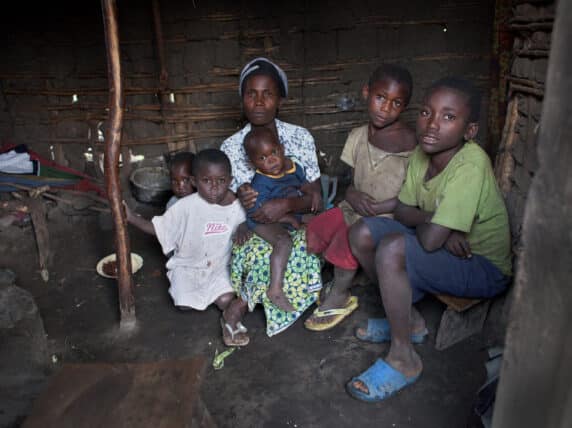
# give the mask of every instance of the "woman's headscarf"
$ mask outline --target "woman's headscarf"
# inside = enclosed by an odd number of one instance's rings
[[[282,98],[286,98],[288,94],[288,83],[286,74],[280,67],[271,61],[263,57],[259,57],[252,60],[245,65],[240,73],[239,82],[239,95],[242,99],[243,91],[243,87],[245,84],[248,77],[259,75],[266,75],[272,77],[275,81],[279,89]]]

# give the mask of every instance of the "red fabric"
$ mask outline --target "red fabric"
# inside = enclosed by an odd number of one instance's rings
[[[348,270],[357,270],[359,266],[358,262],[352,254],[348,237],[348,232],[349,228],[345,222],[341,208],[332,208],[317,216],[311,220],[307,226],[306,232],[307,248],[308,253],[323,254],[326,260],[337,267]]]

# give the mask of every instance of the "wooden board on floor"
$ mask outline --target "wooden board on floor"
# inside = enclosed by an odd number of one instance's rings
[[[31,413],[22,426],[24,428],[78,427],[87,428],[104,427],[108,428],[139,427],[167,428],[184,427],[215,427],[200,397],[199,388],[204,377],[205,365],[205,358],[195,358],[187,361],[165,361],[150,363],[137,363],[109,364],[101,363],[79,364],[66,364],[53,376],[45,390],[35,403]]]

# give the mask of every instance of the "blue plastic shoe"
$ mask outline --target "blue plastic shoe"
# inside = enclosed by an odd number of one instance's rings
[[[359,334],[357,328],[355,335],[359,340],[375,343],[390,342],[391,340],[391,329],[387,318],[370,318],[368,321],[367,330],[365,334]],[[423,343],[428,334],[428,330],[425,328],[422,332],[411,334],[411,342],[415,344]]]
[[[378,359],[371,367],[357,377],[354,377],[351,381],[346,384],[346,390],[351,396],[357,399],[368,402],[379,402],[395,394],[404,388],[416,382],[420,376],[407,377],[390,366],[383,359]],[[368,388],[368,393],[365,393],[361,390],[356,388],[354,384],[355,381],[360,381]]]

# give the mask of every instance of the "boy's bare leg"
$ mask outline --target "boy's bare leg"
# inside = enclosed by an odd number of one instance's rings
[[[276,306],[285,311],[294,311],[295,309],[290,303],[284,294],[282,289],[283,285],[284,275],[288,260],[292,247],[292,243],[290,235],[286,229],[277,222],[272,224],[260,224],[255,227],[254,232],[267,242],[272,245],[273,249],[270,258],[270,270],[271,278],[269,287],[267,291],[267,296]]]
[[[229,346],[244,346],[248,344],[249,338],[246,332],[239,330],[238,326],[247,310],[248,306],[246,302],[232,293],[226,293],[218,298],[215,302],[223,311],[222,313],[222,317],[224,321],[223,326],[223,342]],[[227,326],[230,326],[230,328],[234,333],[230,332]],[[230,297],[231,301],[227,301]]]
[[[390,234],[383,238],[378,247],[375,258],[377,275],[384,308],[391,328],[391,343],[389,352],[385,360],[392,367],[407,377],[413,377],[421,373],[423,367],[421,359],[414,349],[410,340],[411,330],[411,306],[412,292],[405,264],[405,237],[401,234]],[[368,393],[367,386],[357,379],[354,383],[354,387]]]
[[[368,227],[363,222],[358,222],[351,227],[349,233],[350,244],[352,252],[363,268],[367,276],[374,282],[378,282],[378,274],[375,270],[380,268],[375,264],[376,252],[376,248],[374,244]],[[411,332],[416,333],[424,331],[426,327],[425,321],[417,310],[411,305]],[[367,328],[359,328],[359,333],[366,335]],[[376,247],[380,250],[381,243]]]
[[[237,323],[241,321],[248,308],[247,302],[236,296],[232,293],[227,293],[232,295],[232,299],[228,302],[223,310],[223,317],[226,323],[228,323],[235,330],[237,326]]]
[[[377,276],[375,262],[376,247],[371,236],[370,230],[366,224],[361,221],[359,221],[349,228],[349,240],[352,253],[362,267],[366,274],[373,283],[377,282]]]
[[[331,290],[328,292],[323,289],[320,295],[320,310],[345,308],[351,295],[350,290],[356,270],[348,270],[334,267],[334,275],[333,284]],[[335,315],[318,317],[312,315],[307,319],[311,319],[310,323],[317,324],[326,324],[330,323]]]
[[[334,266],[334,275],[331,288],[329,291],[323,288],[320,294],[320,299],[321,303],[320,306],[322,310],[344,307],[351,295],[350,290],[354,278],[357,271],[353,270],[344,269]]]
[[[219,296],[215,301],[215,303],[220,310],[224,312],[232,301],[233,301],[235,297],[235,293],[231,292],[229,292]]]

